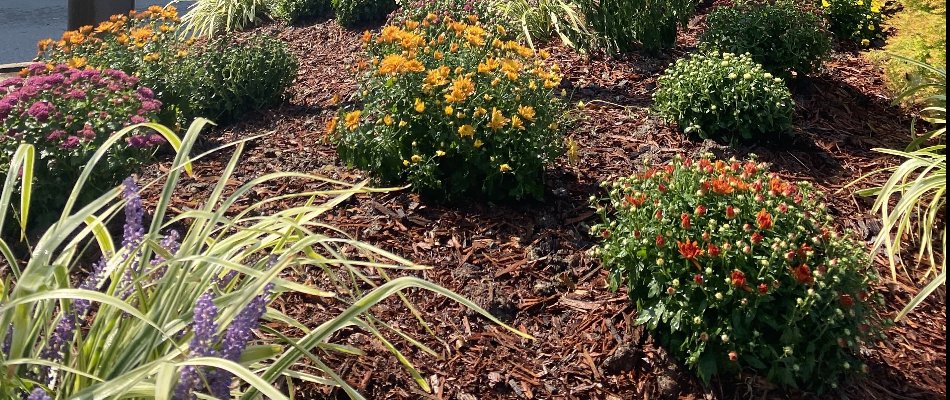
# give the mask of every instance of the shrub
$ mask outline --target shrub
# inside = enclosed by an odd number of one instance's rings
[[[311,175],[292,173],[268,174],[234,188],[233,194],[221,195],[235,178],[229,173],[221,176],[202,209],[169,216],[170,204],[201,125],[197,123],[182,139],[183,145],[170,167],[149,219],[134,181],[130,179],[81,210],[66,209],[59,223],[48,230],[28,257],[18,260],[3,251],[0,255],[15,271],[0,284],[0,379],[0,398],[9,399],[77,398],[193,398],[198,393],[208,393],[219,399],[248,398],[288,399],[284,388],[304,382],[326,383],[356,399],[361,397],[324,359],[324,352],[349,351],[332,342],[341,329],[362,329],[404,361],[404,356],[380,331],[408,335],[371,315],[370,308],[400,291],[422,289],[446,296],[469,307],[494,322],[501,323],[469,300],[431,283],[409,276],[393,279],[369,279],[355,269],[371,269],[374,276],[387,276],[383,269],[409,272],[422,267],[385,251],[344,237],[340,231],[321,223],[322,214],[358,193],[374,192],[361,186],[352,187]],[[305,327],[303,336],[287,336],[304,324],[266,305],[281,293],[320,298],[341,314],[328,316],[321,325]],[[285,193],[281,199],[299,204],[270,212],[261,209],[269,202],[247,202],[246,195],[261,185],[290,179],[323,185],[323,189],[305,193]],[[317,288],[285,279],[291,269],[324,275],[327,288]],[[117,220],[124,213],[123,240],[113,242],[101,221]],[[17,172],[8,174],[0,196],[0,208],[7,207]],[[82,264],[89,259],[100,259],[85,278],[70,284]],[[10,172],[22,169],[25,151],[19,151]],[[223,171],[233,171],[241,156],[238,149]],[[240,213],[225,212],[236,202],[249,206]],[[412,340],[421,352],[436,353]],[[502,325],[525,339],[531,336]],[[362,276],[355,282],[338,276]],[[305,356],[312,364],[305,366],[298,362]],[[409,372],[419,376],[407,360]],[[182,227],[180,236],[172,226]]]
[[[713,375],[730,375],[748,369],[765,374],[772,383],[816,390],[834,387],[844,376],[866,368],[855,354],[874,329],[873,312],[868,302],[868,283],[876,278],[862,244],[833,230],[827,210],[809,183],[789,183],[768,172],[766,166],[753,161],[715,161],[705,156],[697,162],[678,158],[671,164],[602,185],[610,191],[606,206],[597,206],[604,223],[593,226],[591,232],[604,238],[594,251],[610,271],[612,288],[625,283],[638,312],[637,324],[645,324],[655,338],[708,382]]]
[[[762,140],[772,138],[788,131],[790,127],[794,104],[789,91],[781,79],[765,71],[746,54],[737,56],[730,53],[712,52],[694,55],[676,61],[658,80],[658,87],[653,96],[654,110],[668,120],[677,122],[687,134],[695,134],[702,138],[726,139],[730,142],[741,140]]]
[[[24,70],[21,77],[10,78],[0,83],[0,131],[3,135],[0,145],[0,168],[5,168],[13,154],[22,143],[32,144],[40,155],[35,166],[36,185],[33,192],[32,203],[41,209],[57,209],[65,203],[67,195],[62,188],[71,188],[94,152],[114,133],[127,126],[152,120],[161,104],[148,88],[139,86],[138,79],[116,70],[81,70],[62,65],[55,66],[41,63],[34,63]],[[165,140],[159,135],[150,135],[138,131],[124,139],[124,144],[113,148],[106,156],[104,166],[96,170],[90,181],[98,194],[116,184],[121,177],[149,158],[157,146]]]
[[[162,115],[162,121],[172,122],[178,119],[178,109],[184,102],[184,89],[175,83],[178,66],[189,53],[192,41],[180,41],[175,35],[181,26],[176,9],[170,6],[165,8],[153,6],[142,12],[125,15],[115,15],[95,27],[85,26],[77,30],[64,32],[60,40],[45,39],[40,41],[37,60],[60,64],[67,64],[75,68],[92,67],[100,69],[116,69],[138,77],[143,85],[151,88],[166,107]]]
[[[181,107],[185,118],[205,117],[221,123],[226,123],[237,119],[248,112],[258,110],[280,103],[296,77],[297,61],[282,41],[260,33],[246,40],[230,38],[216,38],[194,50],[193,55],[189,57],[178,67],[180,71],[177,75],[187,90],[184,96],[186,103]]]
[[[672,47],[675,42],[678,27],[685,26],[694,13],[697,2],[693,0],[665,0],[661,1],[641,0],[578,0],[579,7],[585,14],[589,27],[598,34],[607,50],[613,52],[625,53],[635,50],[635,43],[639,42],[646,50],[653,52]]]
[[[401,26],[386,26],[379,35],[365,35],[371,68],[361,78],[363,108],[346,112],[330,123],[339,136],[339,154],[344,161],[368,170],[387,181],[406,180],[419,192],[439,198],[452,200],[471,195],[483,195],[488,198],[510,198],[539,197],[543,194],[542,174],[544,166],[556,157],[560,148],[558,122],[562,106],[551,94],[560,81],[557,65],[547,68],[532,50],[515,42],[499,40],[495,31],[505,32],[504,27],[484,28],[473,14],[465,23],[446,18],[438,22],[434,14],[421,22],[407,21]]]
[[[332,0],[332,5],[335,12],[338,23],[345,27],[353,27],[362,24],[384,21],[389,14],[397,8],[396,0]]]
[[[292,23],[303,19],[325,15],[330,12],[331,8],[330,0],[279,0],[274,2],[270,6],[270,15],[274,18],[287,21]]]
[[[244,30],[254,25],[260,20],[260,16],[267,11],[268,2],[264,0],[196,0],[184,17],[184,31],[188,34],[194,36],[205,36],[210,37],[222,33]]]
[[[894,29],[895,33],[889,36],[883,50],[870,53],[871,59],[882,65],[887,85],[894,93],[898,93],[910,83],[908,79],[918,72],[915,66],[889,56],[895,54],[938,67],[946,67],[946,1],[922,0],[920,1],[902,1],[904,8],[886,21],[886,25]]]
[[[435,15],[439,19],[448,17],[457,20],[463,20],[469,15],[477,15],[483,23],[489,23],[497,20],[499,16],[491,6],[490,1],[480,0],[414,0],[400,8],[399,12],[394,15],[393,23],[402,23],[408,20],[420,21],[426,18],[430,13]]]
[[[702,40],[706,46],[721,51],[737,54],[749,53],[754,61],[773,73],[783,74],[791,70],[804,74],[816,71],[821,67],[821,62],[831,52],[831,38],[820,15],[797,6],[788,0],[775,3],[748,3],[732,7],[718,7],[707,16],[707,28],[703,35]]]
[[[829,23],[829,28],[839,39],[858,43],[862,46],[868,47],[874,39],[882,38],[880,29],[882,20],[881,8],[884,4],[884,0],[821,0],[821,4]]]

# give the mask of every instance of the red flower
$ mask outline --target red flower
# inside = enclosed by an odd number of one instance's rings
[[[734,189],[729,180],[720,178],[711,181],[711,184],[713,192],[718,194],[725,195],[733,193]]]
[[[664,246],[665,244],[665,238],[661,235],[657,235],[655,241],[656,245],[660,247]]]
[[[702,255],[704,251],[698,246],[696,241],[692,241],[686,240],[686,242],[677,241],[679,252],[683,257],[689,260],[693,260],[698,256]]]
[[[751,241],[756,244],[760,243],[763,239],[763,236],[758,232],[754,232],[751,237]]]
[[[681,227],[684,229],[689,229],[691,225],[690,222],[690,215],[687,213],[682,213],[681,216]]]
[[[755,163],[754,163],[750,161],[744,165],[744,171],[747,175],[751,175],[756,172],[757,168]]]
[[[657,209],[655,213],[655,218],[659,220],[662,220],[663,216],[663,212],[662,209]]]
[[[694,282],[697,284],[702,285],[704,281],[703,277],[699,274],[695,274],[694,277]]]
[[[712,165],[709,159],[705,158],[701,158],[698,163],[699,167],[704,170],[705,170]]]
[[[841,294],[839,298],[841,305],[846,308],[849,308],[853,306],[854,302],[853,298],[848,294]]]
[[[737,361],[738,360],[738,356],[737,352],[733,351],[730,351],[728,354],[729,360],[733,362]]]
[[[810,269],[807,265],[803,264],[797,267],[793,267],[791,272],[796,281],[800,283],[807,284],[813,283],[813,277]]]
[[[665,193],[667,190],[667,189],[666,185],[661,183],[661,184],[658,185],[658,189],[661,193]]]
[[[756,215],[756,220],[760,229],[765,230],[770,229],[773,225],[772,215],[763,207]]]
[[[788,212],[788,207],[785,203],[781,203],[778,207],[779,211],[784,214]]]
[[[758,291],[759,293],[764,295],[765,294],[768,292],[768,285],[764,283],[760,283],[758,286]]]
[[[741,166],[741,165],[738,161],[734,161],[730,164],[730,168],[731,168],[733,172],[737,172],[740,170]]]
[[[638,197],[634,197],[629,195],[625,196],[625,199],[628,204],[636,206],[643,206],[641,205],[645,202],[646,196],[642,194]]]
[[[640,238],[641,236],[641,231],[637,230],[634,230],[633,233],[634,238]]]
[[[707,251],[706,251],[710,256],[715,257],[719,256],[721,253],[721,251],[719,247],[715,245],[710,243],[707,247]]]
[[[746,284],[746,279],[744,273],[738,270],[734,270],[731,274],[731,280],[733,285],[737,287],[744,287]]]
[[[604,229],[603,231],[602,229],[601,236],[606,239],[610,237],[611,233],[608,229]]]
[[[683,166],[688,168],[693,164],[693,160],[690,158],[686,158],[683,162]]]
[[[707,208],[702,205],[698,205],[695,209],[695,215],[700,216],[702,216],[706,214],[707,210]]]
[[[727,219],[732,219],[736,217],[736,213],[735,209],[732,205],[728,205],[726,209],[726,215]]]

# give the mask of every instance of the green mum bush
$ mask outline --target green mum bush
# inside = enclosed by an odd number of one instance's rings
[[[278,39],[261,34],[242,41],[227,37],[213,39],[199,48],[179,66],[181,87],[188,88],[181,106],[185,117],[204,117],[222,123],[230,122],[238,119],[247,112],[260,110],[280,103],[296,77],[298,65],[296,59],[283,42]]]
[[[691,0],[578,0],[579,8],[583,11],[586,23],[600,38],[601,43],[610,52],[626,53],[636,50],[637,42],[650,52],[655,52],[673,47],[675,43],[678,29],[685,26],[694,14],[698,2]]]
[[[766,71],[747,54],[737,56],[730,53],[711,52],[693,55],[676,61],[658,80],[658,87],[653,96],[653,107],[656,112],[668,120],[677,122],[688,134],[695,134],[702,138],[724,139],[730,142],[742,140],[760,140],[773,138],[787,132],[790,128],[794,105],[791,95],[783,80]]]
[[[482,196],[493,199],[539,197],[543,194],[542,171],[561,151],[558,121],[562,114],[562,103],[552,96],[561,79],[557,65],[547,67],[542,60],[548,54],[535,52],[519,43],[500,39],[506,31],[503,27],[484,28],[473,14],[463,22],[431,15],[421,22],[409,20],[400,25],[386,25],[378,35],[365,34],[369,61],[361,80],[362,108],[344,112],[331,122],[329,129],[337,134],[339,155],[344,161],[372,172],[386,181],[408,181],[418,192],[442,199],[453,200],[469,196]]]
[[[338,23],[343,26],[350,27],[365,23],[384,21],[388,15],[398,7],[395,0],[332,0],[332,5],[335,12]]]
[[[859,43],[865,47],[870,46],[873,39],[882,38],[881,31],[881,24],[883,19],[881,8],[884,4],[884,0],[821,0],[821,6],[824,10],[831,31],[841,39]]]
[[[718,7],[707,16],[707,28],[703,35],[702,40],[706,46],[722,51],[737,54],[749,53],[753,60],[774,73],[784,73],[790,70],[805,74],[819,70],[822,61],[831,52],[831,36],[821,16],[811,11],[802,8],[789,1],[773,3],[750,3],[729,7]]]
[[[644,324],[658,341],[707,381],[715,375],[733,375],[745,370],[754,371],[781,385],[820,391],[837,385],[842,378],[865,368],[855,353],[876,331],[867,285],[876,278],[863,245],[847,236],[836,233],[824,205],[811,184],[787,182],[768,172],[765,165],[753,161],[715,161],[705,157],[697,161],[677,159],[669,165],[602,184],[610,193],[605,201],[592,197],[603,222],[592,227],[592,233],[604,239],[593,251],[611,272],[611,286],[626,285],[638,311],[637,323]]]
[[[290,22],[295,22],[305,18],[309,18],[323,15],[328,13],[332,9],[330,0],[276,0],[270,6],[269,14],[274,18]]]

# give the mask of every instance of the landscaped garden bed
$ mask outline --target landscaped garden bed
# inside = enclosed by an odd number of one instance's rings
[[[869,213],[874,198],[860,197],[849,184],[860,177],[901,160],[871,149],[906,147],[912,114],[896,104],[878,65],[864,59],[861,41],[837,42],[818,72],[804,71],[785,81],[791,97],[791,125],[766,141],[698,139],[651,109],[661,76],[678,60],[698,51],[707,13],[724,4],[700,4],[670,49],[655,53],[637,51],[615,57],[582,54],[557,40],[538,45],[564,77],[551,91],[570,109],[562,126],[564,151],[539,174],[538,195],[483,197],[470,192],[446,202],[406,190],[356,194],[316,219],[358,240],[432,268],[388,273],[422,277],[474,301],[502,322],[535,338],[526,339],[490,322],[466,306],[421,290],[406,290],[407,304],[394,297],[371,308],[373,317],[404,332],[439,355],[428,354],[391,332],[385,333],[421,375],[415,378],[380,340],[355,326],[334,332],[332,342],[363,350],[362,356],[321,349],[316,352],[366,398],[524,399],[741,398],[801,398],[822,397],[931,399],[946,397],[946,348],[945,289],[939,289],[901,321],[883,328],[883,338],[869,338],[856,354],[868,374],[818,395],[781,387],[747,371],[705,382],[645,329],[623,283],[611,291],[611,273],[591,249],[602,245],[607,234],[589,228],[604,223],[591,200],[609,197],[601,183],[689,159],[696,163],[708,153],[720,160],[757,158],[781,181],[807,181],[825,200],[833,229],[852,231],[856,242],[868,248],[882,228],[877,216]],[[217,152],[192,163],[193,176],[183,176],[168,198],[169,214],[204,207],[229,165],[235,170],[223,184],[225,197],[241,185],[269,173],[295,171],[353,183],[378,176],[346,165],[338,156],[335,132],[326,128],[337,117],[342,130],[347,113],[363,105],[358,66],[367,63],[363,31],[341,27],[334,19],[316,18],[290,24],[273,22],[234,35],[241,42],[259,34],[278,38],[296,59],[298,71],[284,101],[258,111],[227,111],[237,122],[205,129],[197,145],[201,151],[248,138],[240,162],[229,164],[231,152]],[[273,213],[306,203],[306,198],[280,199],[280,195],[326,189],[328,184],[284,177],[256,187],[226,211],[234,216],[254,205],[253,215]],[[918,277],[900,273],[892,283],[886,254],[872,254],[869,265],[883,278],[871,281],[870,291],[884,299],[872,309],[876,318],[893,318],[919,290]],[[270,305],[312,329],[341,312],[348,304],[305,293],[285,293]],[[283,278],[320,288],[335,284],[314,265],[302,265],[283,271]],[[174,155],[162,155],[136,172],[137,182],[148,182],[164,176],[174,164]],[[345,397],[341,390],[311,382],[294,383],[295,398]],[[142,194],[146,216],[163,200],[162,186],[149,186]],[[499,105],[509,124],[520,111],[529,123],[535,111]],[[263,324],[291,336],[301,331],[273,321]],[[389,280],[376,269],[357,267],[373,279]],[[883,183],[887,176],[877,175],[860,184],[865,187]],[[424,111],[415,97],[415,108],[405,110],[406,120]],[[471,173],[480,180],[490,181],[493,169]],[[425,115],[429,124],[443,123],[439,112]],[[482,134],[459,130],[462,140]],[[427,394],[417,381],[421,378],[432,388]],[[362,27],[378,33],[381,23]],[[398,179],[375,186],[400,186]],[[534,104],[539,116],[547,104]],[[729,284],[742,289],[734,274]],[[904,254],[909,266],[914,255]],[[176,222],[186,230],[187,220]]]

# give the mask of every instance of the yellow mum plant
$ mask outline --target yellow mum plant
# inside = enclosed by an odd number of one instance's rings
[[[562,102],[553,95],[561,80],[559,66],[545,62],[548,56],[508,39],[504,27],[484,25],[474,14],[458,20],[430,14],[420,20],[408,20],[384,27],[378,34],[366,33],[363,37],[368,59],[359,63],[362,108],[345,110],[327,128],[336,135],[340,157],[346,162],[374,173],[383,180],[409,182],[417,192],[441,199],[453,200],[473,196],[494,199],[540,197],[543,193],[542,175],[544,167],[559,154],[561,142],[558,123],[563,111]]]

